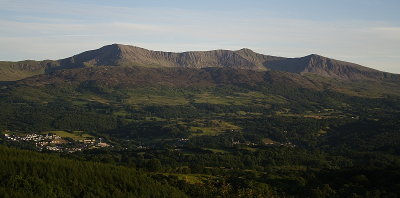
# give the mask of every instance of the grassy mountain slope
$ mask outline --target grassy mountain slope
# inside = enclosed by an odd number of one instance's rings
[[[307,73],[302,75],[298,74],[276,71],[260,71],[241,69],[217,68],[205,68],[199,69],[174,67],[172,68],[156,68],[134,67],[122,67],[105,66],[101,67],[90,67],[66,70],[55,71],[54,73],[34,76],[23,80],[16,84],[38,85],[72,83],[94,82],[108,86],[123,86],[127,87],[132,86],[159,85],[178,87],[183,87],[198,86],[202,87],[222,85],[259,86],[267,86],[271,85],[295,88],[305,88],[315,90],[329,90],[350,95],[368,97],[381,97],[385,95],[400,95],[400,85],[397,80],[387,80],[383,81],[375,80],[367,80],[349,81],[312,74]]]
[[[17,84],[29,84],[34,85],[60,83],[80,83],[88,81],[94,81],[112,86],[119,85],[131,86],[132,85],[165,85],[178,87],[197,86],[214,86],[218,84],[233,85],[260,85],[274,83],[274,84],[285,83],[290,83],[291,86],[296,87],[312,88],[317,89],[317,86],[307,79],[299,75],[284,72],[270,71],[264,72],[240,69],[216,68],[193,69],[189,68],[156,68],[134,67],[114,67],[93,67],[68,70],[63,70],[57,71],[51,74],[36,76],[22,80]]]
[[[45,73],[47,69],[55,66],[58,65],[58,61],[41,61],[27,60],[25,61],[14,62],[6,61],[0,61],[0,81],[13,81],[36,75]]]

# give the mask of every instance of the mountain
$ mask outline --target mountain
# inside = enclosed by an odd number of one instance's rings
[[[194,68],[217,67],[224,67],[240,69],[265,70],[264,64],[268,59],[275,60],[282,59],[282,58],[258,54],[248,49],[244,49],[236,51],[222,50],[205,51],[176,53],[172,52],[153,51],[133,46],[115,44],[106,46],[99,49],[85,52],[65,59],[60,60],[61,66],[73,66],[77,67],[92,66],[102,66],[106,65],[111,66],[135,66],[158,67],[183,67]]]
[[[302,74],[307,74],[307,73],[336,78],[345,79],[355,80],[364,79],[399,79],[399,75],[383,72],[373,69],[356,64],[333,59],[328,58],[314,54],[299,58],[288,58],[276,60],[268,61],[266,62],[265,66],[270,69]]]
[[[59,65],[58,61],[45,60],[43,61],[26,60],[24,61],[15,62],[5,61],[0,61],[0,81],[12,81],[22,79],[27,77],[36,75],[46,73],[46,69],[59,66]]]
[[[374,80],[385,79],[387,80],[400,79],[399,75],[383,72],[355,64],[328,58],[314,54],[299,58],[288,58],[265,55],[257,53],[249,49],[243,49],[235,51],[225,50],[199,51],[194,51],[178,53],[147,50],[139,47],[117,44],[113,44],[102,47],[98,49],[84,52],[64,59],[53,61],[32,61],[10,62],[0,62],[0,80],[7,81],[18,80],[27,77],[39,74],[50,73],[57,70],[101,66],[119,66],[130,67],[134,66],[153,67],[172,67],[199,68],[218,67],[259,71],[274,70],[302,74],[300,75],[312,74],[339,79],[350,80]]]
[[[152,51],[132,46],[110,45],[60,60],[5,62],[0,63],[3,78],[12,82],[0,82],[0,197],[241,197],[398,197],[400,193],[400,85],[398,75],[385,73],[358,65],[314,55],[297,58],[276,57],[259,54],[247,49],[235,51],[222,50],[178,53]],[[38,154],[5,148],[2,144],[12,147],[34,150],[47,153],[62,152],[58,154]],[[57,139],[43,139],[48,133],[56,135]]]

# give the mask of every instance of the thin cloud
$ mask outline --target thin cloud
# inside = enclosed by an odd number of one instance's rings
[[[378,34],[382,37],[387,39],[391,39],[400,40],[400,27],[378,27],[373,29],[376,31],[377,35]]]
[[[130,7],[95,5],[91,5],[89,10],[83,3],[74,3],[43,0],[34,3],[16,3],[12,1],[6,1],[0,2],[0,10],[6,10],[21,13],[15,18],[6,18],[0,19],[0,52],[0,59],[7,60],[19,60],[27,58],[42,59],[50,58],[55,59],[70,56],[76,53],[100,47],[103,45],[113,43],[132,44],[155,50],[176,51],[223,49],[239,49],[243,47],[251,48],[261,53],[281,56],[296,57],[314,53],[358,63],[384,70],[388,70],[386,65],[395,65],[400,62],[399,51],[400,28],[384,22],[346,20],[342,21],[325,21],[274,17],[265,12],[253,14],[239,14],[225,10],[220,12],[203,10],[163,9],[155,7]],[[390,71],[400,72],[400,68],[395,69],[391,66]],[[370,60],[374,58],[382,63],[380,64]],[[393,57],[385,60],[385,56]]]

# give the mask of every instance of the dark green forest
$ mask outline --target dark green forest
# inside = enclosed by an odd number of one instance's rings
[[[0,196],[5,198],[8,197],[95,197],[186,197],[182,192],[170,186],[160,183],[133,169],[120,166],[116,166],[93,162],[86,162],[74,160],[64,159],[56,155],[42,154],[30,151],[26,151],[0,146],[0,162],[1,166],[0,173],[1,180],[0,185]]]
[[[398,197],[400,192],[400,96],[385,94],[370,96],[353,89],[342,91],[327,88],[321,89],[297,86],[296,82],[286,83],[214,83],[203,85],[133,84],[109,84],[102,81],[87,81],[80,82],[38,83],[34,81],[4,84],[0,90],[0,122],[1,140],[0,155],[0,197],[221,197]],[[21,135],[49,131],[79,131],[97,138],[101,138],[112,146],[104,148],[88,149],[71,153],[40,150],[33,144],[7,140],[3,134]],[[379,92],[378,88],[368,92]]]

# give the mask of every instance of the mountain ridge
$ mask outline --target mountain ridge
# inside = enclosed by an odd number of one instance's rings
[[[151,67],[171,67],[198,68],[218,67],[262,71],[274,70],[300,74],[312,74],[346,80],[400,80],[400,75],[384,72],[352,63],[328,58],[315,54],[297,58],[289,58],[260,54],[246,48],[234,51],[230,50],[190,51],[177,53],[177,52],[154,51],[135,46],[118,44],[110,44],[97,49],[86,51],[70,57],[58,60],[11,62],[0,62],[0,80],[17,80],[38,74],[51,73],[58,70],[88,67],[107,66],[121,66],[130,67],[134,66]],[[13,76],[13,72],[23,74]],[[7,78],[7,74],[12,76]]]

